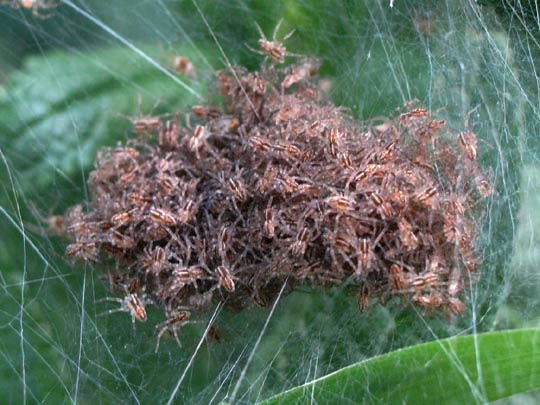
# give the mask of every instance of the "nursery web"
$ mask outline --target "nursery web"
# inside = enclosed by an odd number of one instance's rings
[[[531,1],[509,1],[481,4],[475,1],[341,1],[330,8],[321,1],[242,2],[121,0],[113,2],[58,0],[55,7],[30,10],[0,5],[0,78],[0,164],[2,168],[0,270],[0,350],[4,365],[0,384],[12,402],[69,401],[204,403],[253,403],[356,362],[417,343],[498,329],[538,325],[540,285],[536,206],[540,171],[538,143],[540,86],[538,69],[540,14]],[[148,321],[133,328],[129,314],[122,312],[97,316],[115,306],[97,300],[112,296],[100,278],[99,264],[74,263],[64,256],[67,240],[46,233],[46,218],[89,198],[87,181],[97,149],[127,141],[131,116],[189,111],[191,105],[210,102],[215,71],[241,65],[257,69],[263,58],[247,47],[257,48],[257,22],[268,38],[280,19],[284,19],[277,38],[296,30],[286,43],[289,52],[321,58],[321,85],[334,104],[348,107],[357,120],[379,122],[415,98],[457,133],[468,125],[477,134],[480,163],[490,172],[497,192],[483,203],[478,223],[478,245],[484,261],[479,268],[480,280],[467,286],[464,296],[466,314],[453,320],[407,306],[370,304],[369,312],[360,314],[356,297],[339,288],[327,290],[300,288],[266,308],[250,308],[234,314],[219,305],[180,331],[181,348],[164,334],[157,354],[155,325],[165,319],[161,311],[148,307]],[[174,57],[186,56],[195,64],[196,76],[175,72]],[[472,393],[481,402],[486,402],[481,372],[478,379],[467,379]]]

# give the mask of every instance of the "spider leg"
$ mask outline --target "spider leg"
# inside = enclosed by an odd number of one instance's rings
[[[260,26],[256,21],[255,24],[257,28],[258,32],[262,39],[266,40],[266,38],[263,31],[262,30]]]
[[[123,304],[125,300],[117,297],[106,297],[95,301],[95,303],[108,302],[117,302]]]
[[[42,19],[47,19],[53,16],[51,15],[53,14],[44,14],[39,11],[39,8],[35,8],[32,10],[32,14],[36,17]]]
[[[294,29],[291,31],[286,35],[284,37],[281,41],[282,43],[286,41],[288,39],[294,34],[296,30]]]
[[[283,18],[281,18],[278,22],[272,34],[272,41],[274,41],[275,43],[279,29],[283,21]]]
[[[175,327],[175,329],[173,329],[173,335],[179,347],[182,348],[182,346],[180,340],[178,336],[178,331]]]
[[[292,53],[287,51],[285,54],[285,56],[290,57],[295,57],[302,58],[307,56],[305,55],[304,55],[296,53]]]
[[[153,113],[159,105],[161,101],[161,97],[158,97],[153,105],[147,114],[144,114],[143,111],[142,105],[143,103],[141,94],[138,94],[138,103],[139,117],[149,117],[153,116]],[[158,116],[155,117],[157,118],[166,116],[169,114],[162,114]],[[122,116],[129,119],[132,119],[128,116]]]
[[[159,104],[161,101],[161,97],[158,97],[156,100],[156,101],[152,107],[149,113],[148,114],[148,115],[152,115],[155,110],[159,105]]]
[[[157,338],[157,345],[156,343],[155,353],[157,353],[159,349],[160,341],[162,336],[165,332],[167,329],[167,327],[162,327],[159,332]]]
[[[383,230],[377,237],[374,241],[373,244],[373,248],[375,248],[378,244],[380,240],[387,230],[387,229],[386,225],[385,228]]]
[[[100,313],[95,316],[100,317],[107,315],[118,312],[127,312],[124,308],[120,307],[122,308],[117,308],[105,311],[105,312]]]
[[[38,0],[36,0],[33,5],[32,8],[32,14],[36,17],[42,19],[47,19],[53,16],[53,13],[44,14],[39,11],[42,9],[50,9],[56,6],[57,5],[53,3],[41,2]]]
[[[246,43],[245,42],[245,46],[251,51],[260,55],[265,56],[267,55],[262,51],[260,50],[257,50],[253,48]]]
[[[39,0],[36,4],[39,4],[39,8],[48,9],[53,8],[57,6],[56,0],[42,0],[40,4]]]

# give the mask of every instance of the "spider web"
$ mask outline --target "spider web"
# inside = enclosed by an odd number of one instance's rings
[[[25,10],[0,6],[0,96],[17,107],[16,113],[23,126],[13,127],[5,114],[0,116],[1,162],[0,227],[0,352],[2,360],[0,385],[8,402],[105,402],[252,403],[364,359],[421,342],[490,330],[536,325],[540,316],[537,235],[540,224],[533,211],[538,205],[538,141],[540,85],[538,70],[540,14],[531,1],[509,1],[481,4],[474,1],[393,1],[354,1],[327,7],[320,1],[241,2],[119,0],[106,5],[98,0],[62,1],[55,8],[42,10],[43,19]],[[173,71],[172,58],[185,53],[196,63],[198,83],[208,83],[217,69],[239,64],[255,69],[262,59],[244,45],[257,46],[257,21],[269,37],[279,18],[285,18],[280,34],[297,29],[286,45],[294,53],[318,56],[323,62],[320,73],[330,98],[338,105],[347,106],[359,120],[391,115],[409,100],[418,99],[457,132],[465,127],[465,116],[477,106],[468,123],[478,136],[481,165],[491,169],[497,193],[485,203],[485,213],[478,225],[482,255],[481,280],[466,290],[467,314],[456,320],[438,319],[408,307],[371,305],[369,313],[359,314],[355,297],[338,288],[329,291],[302,289],[281,298],[268,309],[252,308],[235,314],[218,307],[199,318],[204,322],[186,326],[180,333],[182,348],[164,335],[157,355],[154,324],[164,321],[162,312],[148,307],[148,322],[132,329],[130,316],[124,313],[96,316],[112,307],[95,301],[111,295],[99,278],[100,266],[73,264],[64,257],[66,240],[44,234],[43,216],[63,213],[67,207],[88,199],[87,178],[97,148],[125,141],[130,122],[118,115],[138,115],[137,95],[142,97],[141,111],[147,112],[159,100],[157,114],[203,102],[211,85],[199,85]],[[88,117],[76,113],[86,97],[92,102],[96,86],[82,85],[75,96],[67,92],[66,71],[75,60],[121,80],[115,91],[129,93],[129,104],[103,107],[101,115]],[[41,127],[24,115],[41,112],[31,98],[33,88],[44,88],[55,106],[68,103],[67,114],[52,127]],[[486,401],[481,379],[470,383],[479,401]],[[211,322],[217,327],[220,343],[212,342],[207,333]],[[14,91],[10,79],[15,74],[28,85]],[[104,136],[100,127],[105,116],[115,121]],[[114,64],[110,56],[120,50],[128,62]],[[27,64],[29,57],[46,75],[46,82]],[[25,136],[22,149],[12,137],[14,128]],[[149,73],[163,84],[143,80]],[[66,99],[54,100],[56,92]]]

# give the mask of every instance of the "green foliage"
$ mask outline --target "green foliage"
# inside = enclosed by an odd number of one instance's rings
[[[58,52],[30,57],[21,69],[10,76],[0,100],[0,145],[19,177],[20,185],[24,192],[49,187],[57,177],[72,178],[79,173],[88,171],[99,148],[126,139],[130,126],[128,118],[148,114],[154,103],[159,106],[152,113],[169,112],[201,101],[204,91],[204,80],[190,80],[172,73],[168,76],[130,49],[115,47],[86,53]],[[155,49],[145,49],[148,55],[172,70],[172,59],[168,60]],[[193,62],[203,66],[200,57],[185,49],[179,49],[180,54],[188,56]],[[185,82],[189,91],[178,82]],[[141,105],[137,105],[140,97]]]
[[[379,356],[357,363],[318,379],[280,394],[261,402],[261,405],[312,403],[313,399],[318,403],[377,403],[394,404],[411,403],[418,404],[423,403],[468,404],[489,402],[526,392],[540,389],[540,341],[538,337],[539,329],[520,329],[481,334],[473,336],[459,336],[418,345]]]

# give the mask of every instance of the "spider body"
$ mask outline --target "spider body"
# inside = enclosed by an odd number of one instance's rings
[[[257,29],[261,37],[258,41],[258,44],[261,50],[257,50],[247,47],[254,52],[259,54],[265,56],[265,59],[270,58],[273,64],[280,64],[284,63],[286,56],[299,56],[301,55],[292,54],[287,52],[286,48],[283,44],[287,39],[291,37],[294,32],[294,29],[290,32],[280,41],[277,40],[277,34],[281,25],[283,21],[282,18],[276,26],[272,35],[272,40],[267,39],[262,30],[260,26],[256,23]]]

